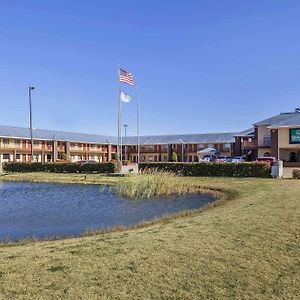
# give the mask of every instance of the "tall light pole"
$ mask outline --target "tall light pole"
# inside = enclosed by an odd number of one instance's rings
[[[122,125],[124,126],[125,135],[124,144],[124,148],[125,152],[124,157],[125,155],[125,160],[127,160],[127,149],[126,151],[127,145],[127,129],[128,125],[126,124]]]
[[[32,90],[36,89],[32,86],[29,86],[28,91],[29,89],[29,100],[30,116],[30,130],[31,146],[31,162],[33,162],[33,154],[34,156],[33,149],[33,135],[32,118],[32,100],[31,98]]]

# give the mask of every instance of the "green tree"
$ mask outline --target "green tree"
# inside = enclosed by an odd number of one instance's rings
[[[171,157],[171,161],[173,162],[177,162],[178,160],[178,158],[176,152],[173,151]]]
[[[68,159],[68,157],[66,153],[62,153],[61,156],[61,160],[67,161]]]
[[[114,160],[118,160],[118,154],[116,153],[112,153],[111,155],[111,159]]]

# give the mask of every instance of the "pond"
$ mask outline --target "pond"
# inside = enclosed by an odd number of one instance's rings
[[[12,182],[0,181],[0,241],[9,240],[16,240],[33,237],[42,239],[58,236],[70,236],[82,234],[88,230],[97,229],[106,229],[115,227],[119,225],[131,226],[145,221],[182,211],[201,208],[206,204],[215,200],[215,196],[208,194],[188,195],[177,197],[171,197],[147,199],[129,199],[117,196],[107,187],[95,185],[85,185],[44,183]]]

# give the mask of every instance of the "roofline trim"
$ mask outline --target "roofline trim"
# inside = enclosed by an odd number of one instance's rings
[[[300,128],[300,125],[282,125],[276,126],[277,125],[273,126],[269,126],[268,129],[274,129],[287,128],[291,128],[289,129],[296,128]]]

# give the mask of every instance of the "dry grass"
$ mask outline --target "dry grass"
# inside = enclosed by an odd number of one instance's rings
[[[0,298],[7,299],[233,299],[300,299],[300,263],[300,243],[299,236],[300,218],[300,181],[292,180],[199,178],[180,178],[183,184],[192,184],[235,191],[239,194],[235,199],[201,213],[171,220],[146,227],[127,231],[66,240],[17,244],[0,245]]]
[[[43,182],[66,183],[94,184],[98,184],[109,185],[117,183],[117,177],[105,175],[106,174],[85,174],[67,173],[63,173],[31,172],[26,173],[0,173],[0,180],[17,181]]]
[[[187,193],[197,192],[199,189],[195,186],[191,186],[185,183],[177,176],[171,172],[152,170],[146,170],[139,174],[122,178],[122,180],[119,180],[114,187],[115,192],[119,195],[131,198],[148,198],[156,196],[183,195]]]

